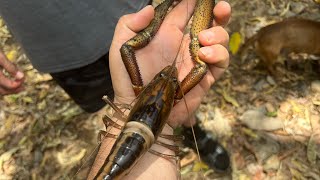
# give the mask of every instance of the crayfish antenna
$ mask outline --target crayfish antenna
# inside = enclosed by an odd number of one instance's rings
[[[196,135],[194,130],[193,125],[194,122],[192,122],[190,116],[191,118],[191,114],[187,103],[186,100],[184,92],[182,92],[183,104],[184,102],[187,111],[187,115],[191,129],[193,138],[195,143],[196,152],[198,157],[198,161],[201,163],[202,161],[200,155],[199,149],[198,147]],[[202,175],[202,179],[205,179],[204,171],[203,170],[201,166],[200,165],[200,170]],[[179,85],[180,87],[180,84]]]

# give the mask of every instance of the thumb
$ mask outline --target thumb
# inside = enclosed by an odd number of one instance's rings
[[[129,29],[134,32],[138,32],[140,31],[149,25],[151,21],[154,17],[154,8],[150,5],[148,5],[138,12],[136,13],[126,15],[122,17],[119,21],[119,23],[123,24]]]

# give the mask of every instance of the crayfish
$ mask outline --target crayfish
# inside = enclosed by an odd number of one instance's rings
[[[201,46],[197,38],[199,32],[210,27],[213,20],[213,15],[212,11],[216,2],[212,0],[198,0],[195,9],[193,16],[193,21],[190,32],[191,42],[189,47],[191,55],[195,65],[180,84],[178,80],[178,72],[176,66],[176,58],[172,65],[165,67],[162,71],[158,73],[148,85],[144,86],[136,58],[135,54],[135,50],[145,47],[151,40],[157,32],[168,11],[174,0],[166,0],[155,8],[155,17],[147,27],[131,39],[121,46],[120,52],[125,66],[131,79],[134,91],[137,96],[136,104],[131,108],[128,117],[118,109],[117,112],[125,122],[124,126],[120,126],[110,118],[105,119],[105,124],[112,124],[121,129],[121,132],[112,148],[110,153],[94,179],[120,179],[130,172],[130,171],[137,162],[147,151],[151,152],[150,148],[153,144],[158,142],[158,137],[170,139],[174,138],[173,135],[160,135],[166,123],[167,119],[176,100],[180,99],[202,80],[207,71],[207,64],[200,60],[197,54]],[[162,143],[163,147],[174,148],[174,146]],[[116,109],[116,105],[107,100],[108,103]],[[152,153],[160,155],[156,151]]]

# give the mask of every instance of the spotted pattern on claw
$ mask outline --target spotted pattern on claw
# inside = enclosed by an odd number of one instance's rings
[[[120,50],[121,56],[123,60],[125,66],[130,76],[134,91],[137,96],[141,91],[143,88],[143,82],[139,68],[137,64],[137,61],[135,55],[135,50],[140,49],[146,46],[151,40],[155,35],[164,19],[170,6],[171,6],[174,1],[175,0],[167,0],[155,7],[155,14],[154,18],[146,28],[138,33],[137,35],[123,44]]]
[[[180,87],[177,91],[176,99],[180,99],[183,97],[183,93],[185,94],[188,92],[196,85],[202,80],[206,73],[208,68],[205,62],[202,61],[198,56],[198,52],[201,46],[198,39],[198,35],[202,30],[210,28],[213,20],[213,9],[215,5],[215,1],[213,0],[198,0],[196,4],[195,10],[193,16],[193,20],[191,26],[190,35],[191,41],[189,47],[190,52],[193,62],[194,60],[195,65],[181,83],[181,90]]]

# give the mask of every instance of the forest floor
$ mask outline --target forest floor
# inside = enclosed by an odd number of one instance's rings
[[[288,68],[283,63],[276,64],[277,76],[270,75],[264,66],[259,63],[260,59],[253,50],[249,49],[240,56],[236,51],[231,54],[231,62],[230,66],[221,79],[215,83],[196,113],[197,118],[201,121],[202,126],[223,144],[229,152],[231,157],[232,171],[227,174],[219,174],[196,162],[192,153],[182,159],[192,163],[184,163],[181,172],[183,179],[201,179],[203,174],[199,172],[199,166],[203,167],[206,179],[320,179],[320,73],[313,68],[315,62],[307,59],[300,55],[282,56],[283,62],[294,61],[294,68]],[[5,24],[1,18],[0,23],[0,41],[2,49],[7,55],[10,60],[17,64],[26,73],[25,91],[14,95],[0,96],[0,179],[72,179],[80,167],[88,158],[97,146],[97,135],[98,131],[105,128],[101,120],[94,115],[83,112],[70,98],[52,79],[50,75],[40,73],[34,69],[21,49],[7,29]],[[248,38],[255,34],[260,28],[289,17],[300,17],[320,21],[320,4],[312,0],[302,0],[298,1],[282,0],[251,1],[243,0],[229,0],[233,10],[231,22],[226,28],[231,37],[231,47],[235,49]]]

